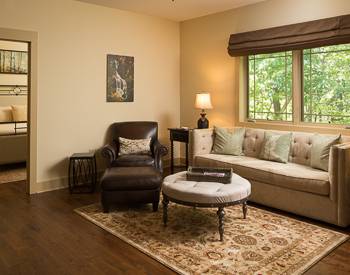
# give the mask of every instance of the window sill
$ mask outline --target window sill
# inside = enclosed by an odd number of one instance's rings
[[[291,122],[262,121],[251,122],[245,121],[238,121],[235,126],[241,127],[252,128],[257,128],[280,131],[290,131],[311,132],[315,132],[327,134],[338,134],[340,133],[344,135],[350,135],[350,129],[346,129],[344,125],[335,125],[313,124],[302,122],[298,124]]]

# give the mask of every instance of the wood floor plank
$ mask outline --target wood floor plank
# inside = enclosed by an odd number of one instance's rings
[[[0,275],[15,274],[43,274],[47,275],[66,274],[145,274],[175,274],[174,272],[135,248],[76,214],[73,210],[78,207],[99,201],[99,194],[78,194],[70,195],[67,190],[60,190],[34,195],[30,197],[25,194],[25,182],[0,184]],[[306,274],[310,275],[319,274],[350,274],[350,242],[348,241],[332,252],[309,270]],[[257,206],[281,214],[289,216],[349,234],[350,228],[343,229],[307,219],[265,207]]]

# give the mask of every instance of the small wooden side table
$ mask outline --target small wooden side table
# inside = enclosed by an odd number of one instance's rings
[[[69,184],[69,189],[70,193],[93,193],[95,189],[97,181],[97,169],[95,153],[74,153],[69,159],[69,168],[68,172]]]
[[[188,167],[188,157],[189,153],[188,151],[189,137],[189,133],[190,129],[178,128],[168,128],[170,136],[171,148],[171,174],[175,173],[174,172],[174,146],[173,142],[175,141],[185,143],[186,145],[186,170]]]

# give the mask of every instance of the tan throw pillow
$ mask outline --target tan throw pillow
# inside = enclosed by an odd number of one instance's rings
[[[16,121],[27,121],[27,106],[25,105],[12,105],[12,110],[13,120]]]
[[[0,122],[12,122],[13,120],[12,112],[12,108],[9,106],[5,106],[7,107],[0,107]]]
[[[151,138],[143,139],[128,139],[120,137],[119,138],[119,155],[136,154],[150,154],[150,146]]]
[[[240,128],[233,130],[225,128],[215,127],[214,128],[215,138],[212,152],[218,154],[234,155],[239,156],[237,155],[242,155],[242,148],[245,131],[245,129],[244,128]]]
[[[292,134],[290,133],[282,135],[276,134],[269,132],[265,132],[265,135],[260,154],[260,158],[262,159],[274,161],[283,163],[287,163],[288,161],[289,154],[291,142]]]
[[[312,138],[311,155],[311,167],[319,169],[326,171],[328,171],[329,160],[330,148],[334,145],[339,144],[341,137],[341,135],[334,137],[335,136],[332,137],[315,134]]]

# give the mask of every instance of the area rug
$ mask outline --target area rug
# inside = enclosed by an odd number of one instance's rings
[[[247,219],[242,219],[242,208],[238,206],[225,208],[225,223],[224,242],[219,242],[218,223],[216,209],[191,208],[170,203],[168,210],[168,226],[164,227],[162,223],[162,209],[155,213],[151,211],[151,207],[145,206],[135,209],[116,209],[107,214],[103,213],[99,204],[94,204],[74,210],[90,221],[130,244],[180,274],[301,274],[339,245],[348,239],[347,235],[313,225],[249,206]]]
[[[26,179],[26,168],[20,167],[16,168],[18,167],[12,168],[13,167],[7,168],[0,168],[0,184],[5,183],[18,181],[22,181]]]

